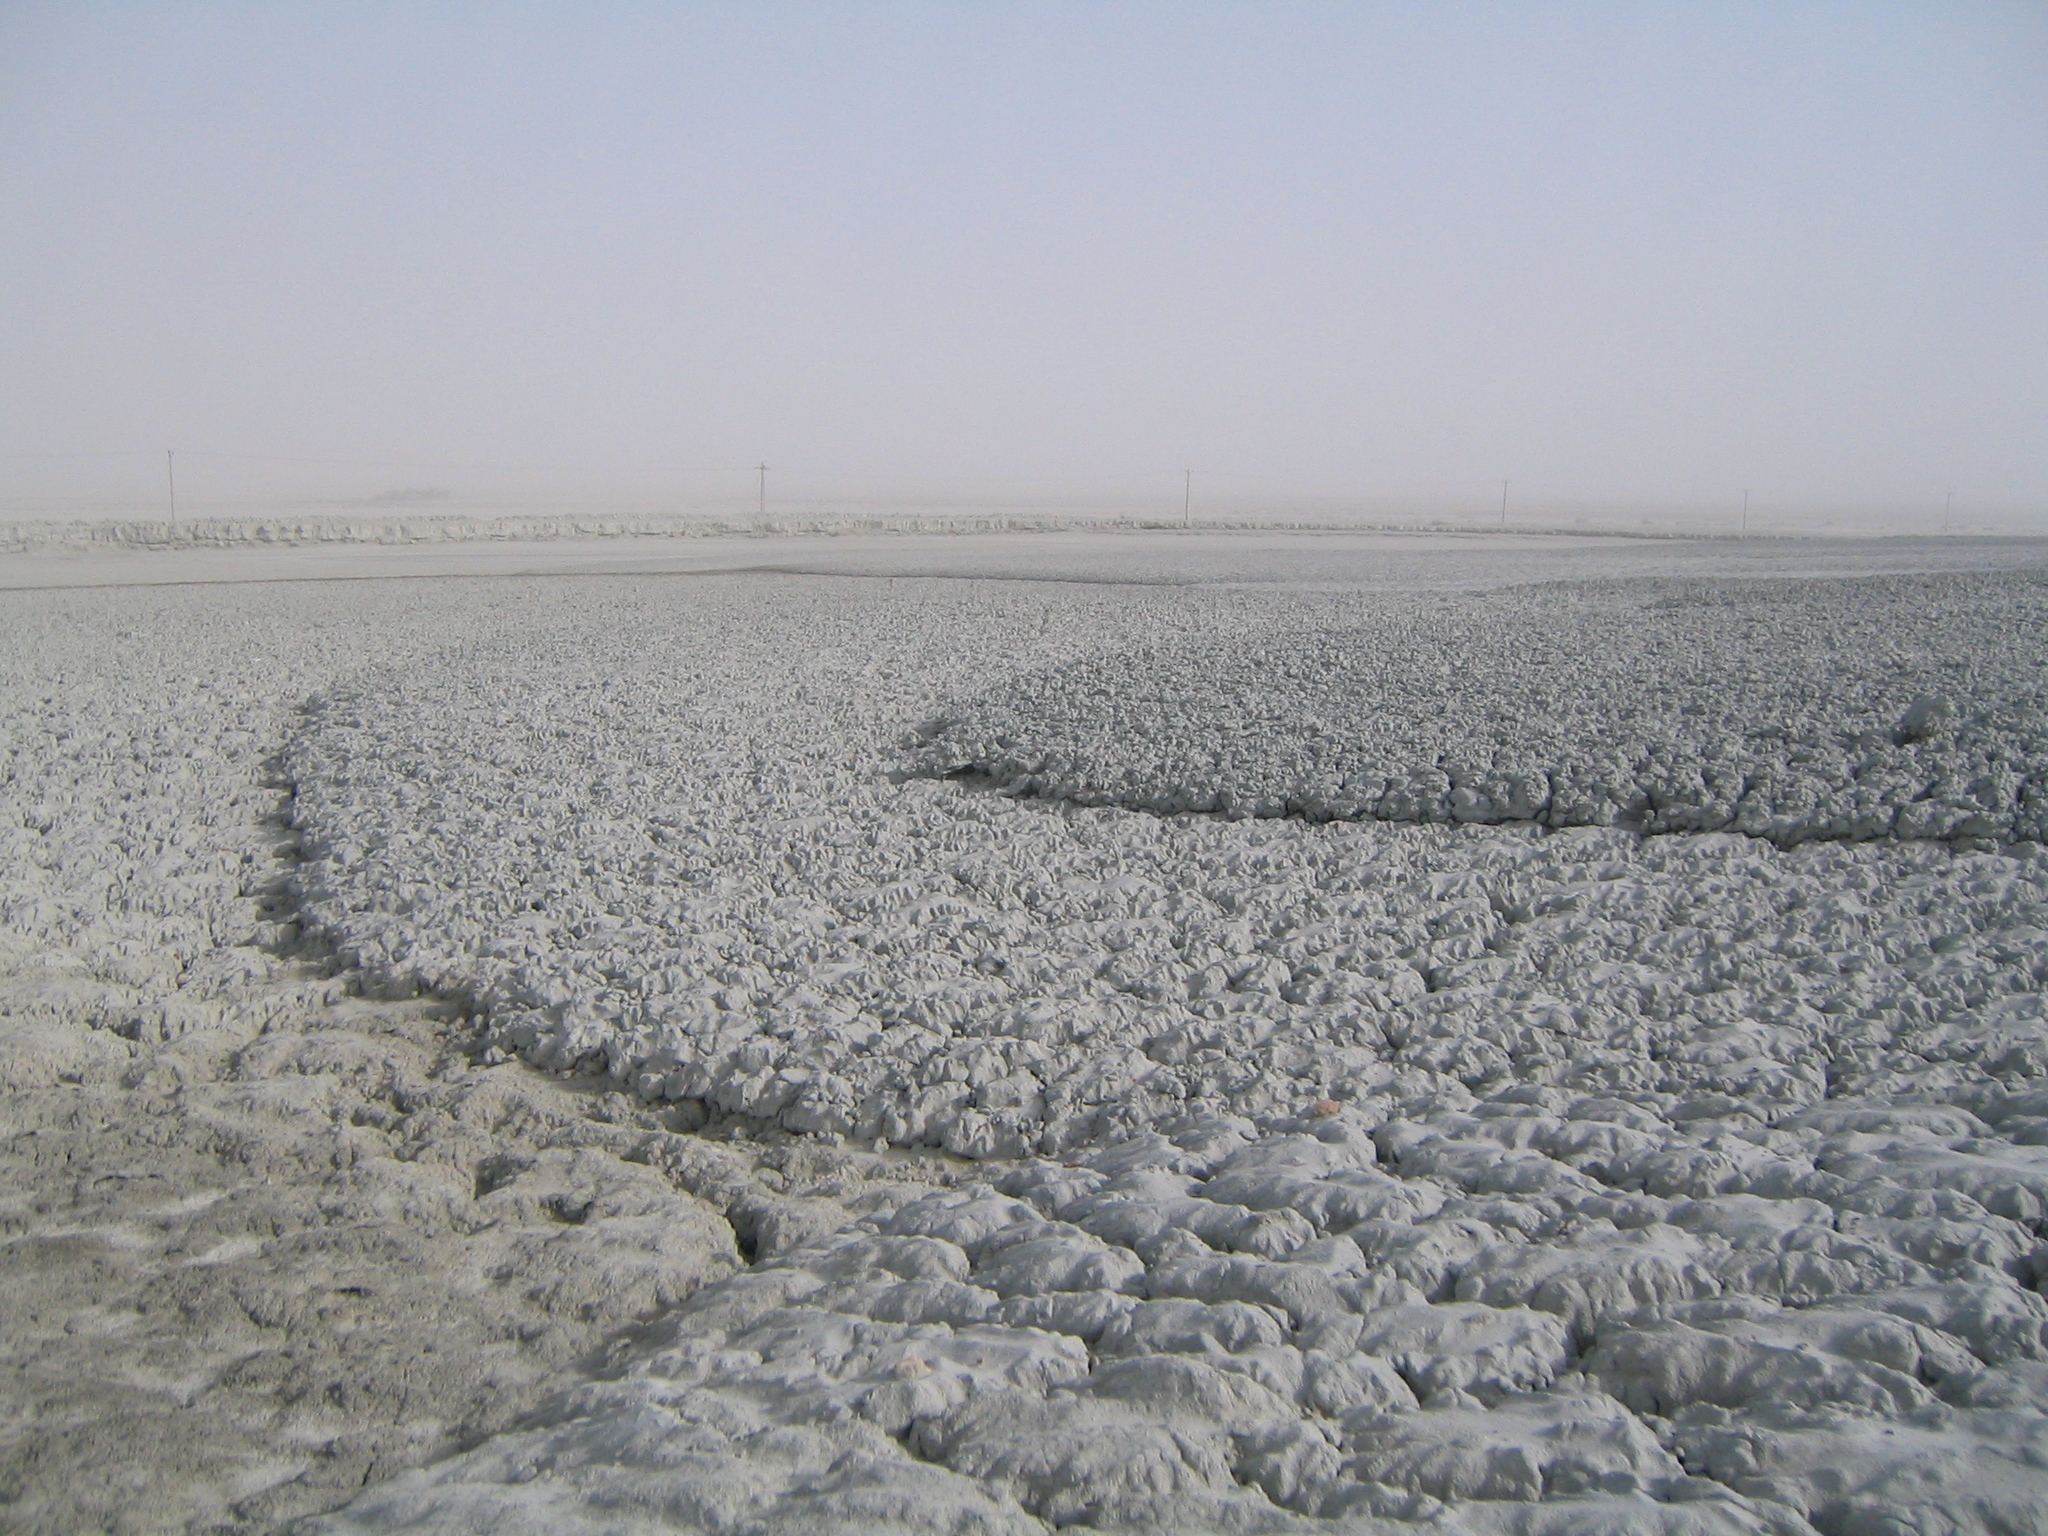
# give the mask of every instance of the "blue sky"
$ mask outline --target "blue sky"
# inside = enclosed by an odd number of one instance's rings
[[[762,5],[7,6],[0,18],[0,498],[98,494],[166,445],[242,497],[395,486],[546,487],[563,496],[722,494],[753,461],[816,496],[1172,495],[1190,465],[1216,496],[1459,503],[1511,479],[1535,501],[1679,506],[1740,495],[1840,506],[2048,505],[2048,7],[2018,4]]]

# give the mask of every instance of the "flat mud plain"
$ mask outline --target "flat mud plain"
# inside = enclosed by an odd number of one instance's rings
[[[2003,1533],[2048,1529],[2048,611],[2048,545],[2018,541],[1692,543],[1554,538],[1082,533],[505,549],[132,551],[0,558],[0,1297],[0,1525],[18,1531],[940,1532]]]

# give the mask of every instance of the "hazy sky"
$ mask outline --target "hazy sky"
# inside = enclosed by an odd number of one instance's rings
[[[731,494],[763,457],[779,485],[818,494],[1179,494],[1183,466],[1214,494],[1479,501],[1509,476],[1533,500],[1673,504],[1758,495],[1827,504],[2048,507],[2048,5],[1990,4],[964,4],[4,6],[0,36],[0,498],[125,493],[176,447],[194,497],[421,486]]]

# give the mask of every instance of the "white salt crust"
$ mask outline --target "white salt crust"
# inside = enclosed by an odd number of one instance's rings
[[[55,1041],[25,1065],[89,1085],[101,1040],[130,1062],[213,1031],[258,1030],[230,1075],[245,1106],[334,1049],[288,1023],[325,1003],[251,988],[293,923],[329,936],[389,1017],[445,997],[475,1008],[497,1049],[625,1091],[605,1120],[555,1121],[497,1068],[450,1059],[379,1095],[275,1101],[341,1121],[350,1164],[325,1233],[407,1233],[388,1279],[358,1243],[347,1274],[401,1302],[407,1266],[453,1277],[478,1242],[520,1277],[458,1294],[561,1341],[474,1450],[388,1446],[365,1474],[382,1480],[319,1530],[836,1531],[2006,1532],[2048,1527],[2048,1249],[2048,863],[2016,830],[1948,828],[1947,841],[1746,836],[1183,817],[1010,798],[915,773],[964,701],[1119,743],[1118,711],[1048,691],[1171,634],[1218,679],[1304,625],[1303,594],[755,581],[472,585],[417,604],[315,592],[265,597],[242,622],[166,597],[135,621],[133,681],[94,676],[121,647],[65,636],[107,605],[17,609],[40,657],[9,668],[7,1024]],[[1972,620],[1868,706],[1865,750],[1920,764],[2039,728],[1990,628]],[[199,1256],[305,1298],[330,1294],[239,1226]],[[1785,597],[1887,631],[1921,599],[1845,582]],[[1583,637],[1680,594],[1659,586],[1523,598],[1595,610]],[[1993,582],[1955,598],[1955,613],[2027,612],[2033,588]],[[262,1528],[317,1501],[216,1509],[207,1528]],[[1938,692],[1950,730],[1899,746],[1904,712]],[[1484,595],[1431,599],[1446,621],[1497,636]],[[800,1152],[838,1182],[748,1170],[763,1148]],[[279,792],[304,838],[303,864],[269,853]],[[875,1138],[963,1154],[949,1166],[866,1151]],[[176,645],[207,657],[208,693],[177,686]],[[328,1380],[398,1403],[341,1351]],[[466,1389],[429,1371],[413,1377],[422,1413]],[[1812,654],[1782,699],[1833,698]],[[229,1387],[203,1371],[178,1389],[201,1412]],[[174,1125],[204,1088],[190,1076],[153,1114]],[[413,1322],[460,1345],[460,1302]],[[306,1349],[336,1306],[292,1303]],[[241,1156],[286,1143],[245,1115]],[[1386,599],[1339,595],[1355,625]]]

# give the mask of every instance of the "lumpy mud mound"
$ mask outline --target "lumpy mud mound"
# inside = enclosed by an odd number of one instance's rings
[[[1023,1162],[987,1184],[930,1195],[700,1292],[607,1380],[566,1395],[539,1423],[371,1494],[327,1530],[533,1529],[585,1509],[663,1529],[719,1530],[742,1508],[766,1530],[1114,1530],[1798,1533],[1870,1529],[2020,1530],[2046,1516],[2048,1306],[2034,1288],[2047,1164],[2003,1135],[2034,1103],[1993,1093],[1979,1101],[1990,1120],[1937,1103],[1814,1110],[1767,1126],[1732,1101],[1531,1090],[1451,1108],[1442,1094],[1269,1123],[1193,1115],[1077,1159]]]
[[[1833,581],[1656,583],[1529,589],[1477,598],[1352,599],[1295,595],[1245,619],[1238,634],[1189,633],[1012,681],[929,724],[914,758],[926,773],[965,775],[1010,793],[1155,811],[1395,822],[1625,826],[1645,832],[1733,831],[1787,845],[1822,839],[2039,840],[2048,835],[2048,585],[2035,576],[1972,575]]]
[[[1428,1068],[1477,1091],[1560,1069],[1618,1088],[1662,1082],[1694,1034],[1747,1026],[1741,1092],[1794,1105],[1826,1089],[1807,1017],[1946,1018],[1961,974],[1943,947],[1953,926],[2000,928],[2016,891],[2035,901],[2036,864],[1995,857],[1981,868],[1923,840],[1782,850],[1753,837],[1648,838],[1613,828],[1479,838],[1466,831],[1143,816],[1056,806],[1049,812],[938,781],[891,782],[853,742],[916,700],[904,681],[959,669],[951,634],[930,630],[850,649],[740,631],[715,652],[662,625],[581,640],[571,661],[533,649],[361,678],[319,702],[287,754],[309,855],[300,875],[305,911],[378,986],[459,993],[486,1011],[496,1046],[550,1069],[596,1071],[650,1099],[808,1132],[1002,1158],[1088,1145],[1191,1108],[1280,1113],[1307,1091],[1348,1092],[1387,1066]],[[2006,627],[2047,588],[2014,580],[1941,578],[1921,593],[1898,581],[1603,590],[1393,603],[1368,646],[1355,626],[1306,633],[1309,595],[1158,598],[1124,629],[1179,626],[1208,664],[1147,671],[1098,649],[999,691],[1048,729],[1153,764],[1196,753],[1224,780],[1357,739],[1345,726],[1470,739],[1507,729],[1501,708],[1452,717],[1461,668],[1413,629],[1420,623],[1544,673],[1533,632],[1584,658],[1631,638],[1633,654],[1580,664],[1572,706],[1527,728],[1588,742],[1587,709],[1709,743],[1735,712],[1780,723],[1747,739],[1834,741],[1868,716],[1866,756],[1892,765],[2028,761],[2027,659],[1971,662],[1914,646]],[[1829,676],[1783,647],[1819,607],[1857,659]],[[1740,697],[1710,719],[1640,659],[1649,652]],[[808,592],[782,609],[794,634],[830,633],[833,616]],[[2033,986],[2028,970],[1993,967],[1967,983],[1995,994]],[[1926,705],[1928,677],[1962,678],[1963,712]],[[1904,800],[1900,816],[1961,815],[1950,799]],[[2013,821],[2032,801],[2014,790],[1978,811]],[[1789,963],[1800,955],[1856,955],[1846,969]],[[1097,759],[1078,751],[1064,772],[1079,784]],[[1436,657],[1420,695],[1407,682],[1425,656]],[[1382,601],[1338,596],[1352,620]],[[1729,674],[1735,656],[1772,683]]]
[[[518,1528],[590,1509],[714,1530],[744,1509],[766,1529],[1704,1531],[1851,1529],[1901,1507],[1916,1521],[2022,1527],[2042,1516],[2043,1225],[2048,869],[2034,849],[1988,838],[1839,840],[1442,825],[1177,817],[991,795],[942,779],[887,776],[889,722],[925,718],[959,631],[791,646],[830,621],[798,596],[759,643],[735,626],[716,652],[659,625],[591,632],[568,662],[529,652],[357,680],[322,702],[293,746],[308,913],[384,988],[451,987],[477,999],[499,1047],[699,1116],[810,1136],[942,1148],[985,1165],[979,1179],[846,1225],[707,1289],[529,1428],[368,1495],[335,1529]],[[1126,595],[1117,614],[1075,612],[1069,661],[991,692],[1119,744],[1215,695],[1174,739],[1252,755],[1298,739],[1302,710],[1373,605],[1340,595],[1351,627],[1283,640],[1307,596]],[[1679,647],[1653,625],[1743,625],[1778,693],[1723,676],[1796,737],[1825,740],[1844,681],[1787,669],[1766,643],[1815,602],[1879,613],[1856,642],[1890,681],[1856,706],[1870,754],[1952,753],[2022,717],[2012,674],[1994,687],[1930,651],[1900,671],[1875,638],[1929,594],[1840,585],[1547,594],[1582,617],[1574,653],[1635,637],[1630,665],[1589,664],[1578,696],[1678,735],[1700,716],[1609,699],[1609,681]],[[1209,671],[1171,696],[1125,663],[1130,635],[1181,628]],[[1428,620],[1478,635],[1531,612],[1521,593],[1392,612],[1383,636]],[[2030,587],[1992,582],[1951,593],[1958,612],[2032,600]],[[1270,698],[1274,726],[1217,724]],[[1915,710],[1935,676],[1957,703]],[[1876,1449],[1895,1428],[1912,1436],[1902,1460]]]

